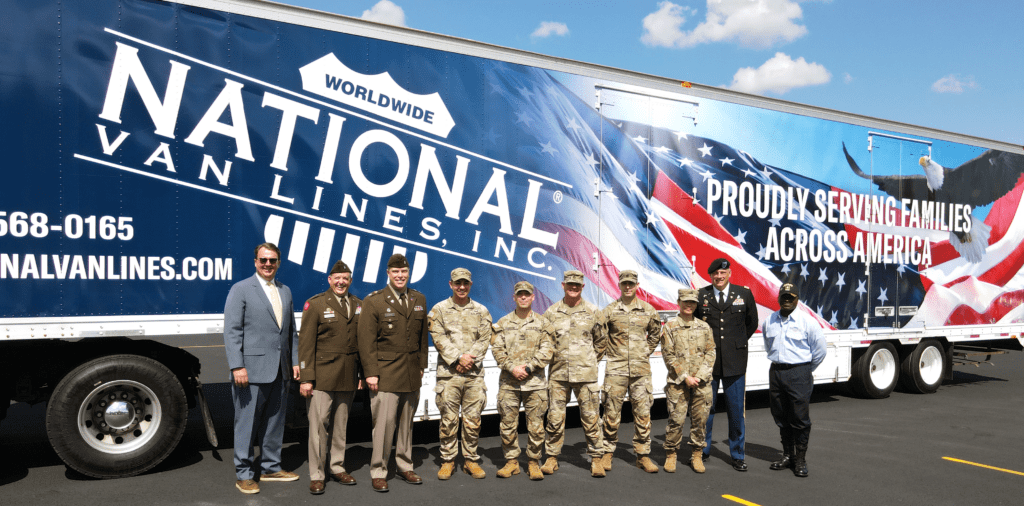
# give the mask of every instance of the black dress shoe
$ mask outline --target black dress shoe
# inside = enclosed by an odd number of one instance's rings
[[[732,467],[736,470],[742,472],[746,472],[748,468],[743,459],[737,459],[732,461]]]
[[[702,461],[706,462],[707,461],[710,459],[710,454],[708,453],[702,453]]]

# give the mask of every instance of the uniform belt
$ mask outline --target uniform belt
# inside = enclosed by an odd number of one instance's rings
[[[774,362],[770,365],[773,368],[784,370],[792,369],[798,367],[811,365],[811,362],[807,362],[795,364],[778,363]]]

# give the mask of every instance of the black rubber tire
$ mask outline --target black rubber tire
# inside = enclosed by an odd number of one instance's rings
[[[927,394],[936,392],[942,384],[947,366],[947,355],[941,344],[934,340],[922,340],[913,350],[904,357],[901,366],[900,385],[906,390],[913,393]]]
[[[175,449],[184,432],[188,415],[188,404],[182,385],[168,368],[153,359],[136,355],[112,355],[87,362],[67,374],[56,387],[48,403],[46,414],[46,427],[49,440],[56,453],[69,467],[87,476],[98,478],[116,478],[138,475],[158,465]],[[147,414],[143,410],[149,410],[149,420],[144,424],[128,424],[136,430],[117,438],[111,437],[106,442],[96,436],[99,424],[94,425],[89,416],[106,412],[101,408],[92,406],[95,400],[103,398],[109,392],[117,392],[137,401],[146,408],[127,407],[136,419]],[[114,439],[132,438],[131,443],[120,447],[121,442],[113,443]],[[124,415],[122,410],[113,415]],[[87,439],[91,430],[92,440]],[[83,412],[87,419],[83,424]]]
[[[851,385],[855,392],[862,397],[879,399],[888,397],[896,386],[899,378],[899,357],[894,346],[887,342],[876,342],[869,346],[866,352],[857,359],[853,366],[851,373]],[[891,368],[891,379],[887,373]],[[872,372],[876,373],[873,378]]]

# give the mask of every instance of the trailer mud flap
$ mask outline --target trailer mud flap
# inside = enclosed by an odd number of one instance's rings
[[[207,437],[209,442],[214,448],[218,448],[218,441],[212,417],[201,382],[197,376],[194,380],[196,384],[196,392],[199,406],[203,419]]]

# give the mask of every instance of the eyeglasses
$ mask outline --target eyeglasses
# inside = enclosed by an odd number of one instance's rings
[[[257,258],[257,261],[261,264],[267,264],[274,265],[278,263],[278,258]]]

